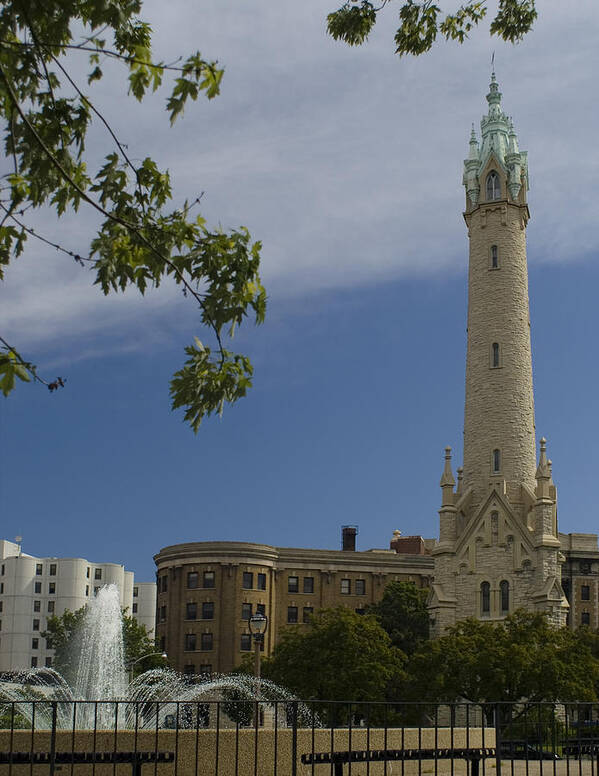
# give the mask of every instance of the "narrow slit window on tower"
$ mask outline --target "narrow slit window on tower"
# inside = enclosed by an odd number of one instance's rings
[[[501,613],[506,615],[509,611],[509,582],[506,580],[502,580],[500,584],[501,609]]]
[[[491,364],[492,368],[498,368],[500,365],[500,350],[499,343],[495,342],[492,345],[491,360]]]
[[[480,587],[481,603],[481,615],[486,615],[490,614],[490,584],[487,582],[483,582]]]
[[[487,201],[499,200],[501,194],[500,189],[500,182],[498,174],[494,171],[491,171],[487,177],[486,184],[486,195]]]
[[[491,248],[491,268],[493,269],[497,269],[499,265],[498,264],[498,246],[496,245],[492,245]]]
[[[493,452],[493,461],[492,459],[493,472],[496,473],[500,472],[501,460],[501,454],[499,449],[494,449]]]

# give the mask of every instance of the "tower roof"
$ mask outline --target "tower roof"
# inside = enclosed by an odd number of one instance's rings
[[[479,144],[473,127],[470,138],[468,159],[464,160],[464,185],[473,204],[477,204],[480,191],[480,176],[492,154],[508,177],[508,186],[512,199],[516,199],[523,183],[528,190],[527,152],[519,150],[517,137],[512,120],[502,109],[501,102],[502,95],[494,72],[492,72],[489,92],[486,96],[489,111],[480,119],[481,139]]]

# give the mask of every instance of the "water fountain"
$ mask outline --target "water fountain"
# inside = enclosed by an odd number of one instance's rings
[[[119,591],[115,585],[108,585],[101,588],[89,603],[73,659],[76,663],[76,678],[71,687],[60,673],[51,668],[32,669],[21,673],[16,682],[0,683],[0,714],[8,710],[19,713],[38,729],[52,728],[54,714],[58,729],[139,729],[169,726],[171,719],[178,728],[198,725],[199,701],[225,700],[235,708],[235,704],[256,700],[256,678],[248,675],[224,675],[208,678],[198,683],[190,683],[187,678],[169,669],[156,669],[145,672],[129,683],[125,664]],[[261,679],[260,684],[260,702],[294,701],[292,695],[274,683]],[[302,706],[299,713],[308,715],[308,710]]]

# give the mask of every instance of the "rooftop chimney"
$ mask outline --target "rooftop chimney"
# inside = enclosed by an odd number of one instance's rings
[[[358,526],[352,525],[346,525],[342,527],[342,550],[347,551],[356,552],[356,537],[358,530]]]

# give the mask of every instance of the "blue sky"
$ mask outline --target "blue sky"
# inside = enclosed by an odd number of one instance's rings
[[[284,546],[339,547],[341,524],[359,524],[358,548],[387,547],[393,530],[436,537],[443,447],[454,446],[456,466],[461,459],[465,357],[467,239],[463,218],[462,166],[472,122],[477,126],[484,109],[493,49],[504,109],[513,116],[522,149],[529,150],[531,219],[528,238],[537,435],[547,436],[558,489],[561,531],[599,531],[592,491],[599,467],[596,439],[597,399],[597,194],[599,110],[596,99],[598,9],[581,0],[575,17],[557,1],[543,2],[534,33],[517,47],[500,44],[481,28],[464,47],[441,43],[428,57],[401,60],[392,53],[393,11],[385,17],[367,47],[351,50],[325,37],[324,15],[333,8],[313,0],[297,5],[216,0],[191,8],[183,1],[170,3],[167,14],[158,3],[146,3],[160,58],[196,48],[226,65],[221,98],[189,107],[182,122],[170,131],[160,95],[140,108],[129,101],[115,78],[99,87],[97,97],[137,159],[149,154],[171,170],[178,199],[204,191],[203,210],[210,222],[232,227],[244,223],[263,244],[263,275],[270,299],[266,325],[242,327],[233,344],[254,359],[255,381],[253,391],[220,419],[208,420],[196,437],[168,407],[168,379],[183,361],[183,347],[200,331],[192,304],[168,287],[141,299],[132,294],[104,299],[91,285],[90,274],[36,245],[10,269],[0,297],[1,330],[49,374],[68,376],[67,388],[55,394],[29,386],[0,401],[0,511],[4,538],[23,535],[25,552],[124,563],[143,579],[153,578],[153,555],[164,545],[188,540],[244,540]],[[38,216],[46,232],[84,252],[95,222],[87,213],[57,224],[49,214]],[[110,150],[98,131],[99,158]]]

